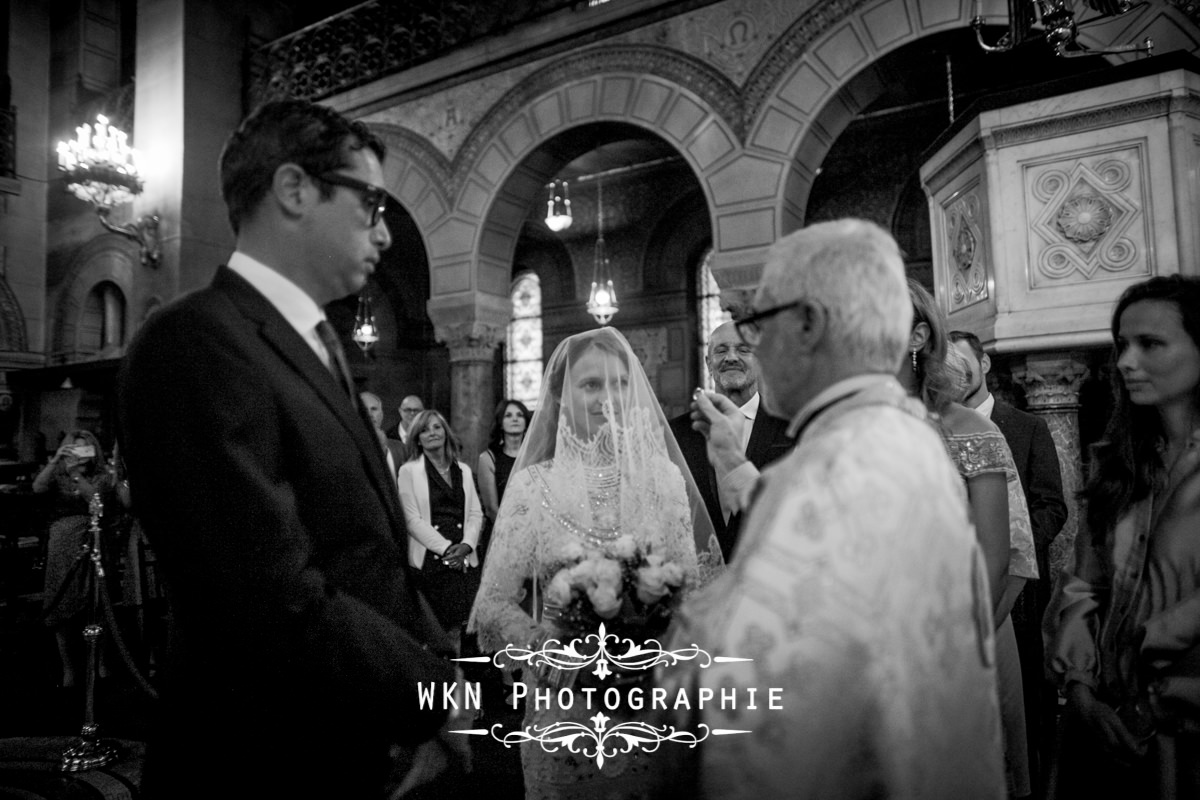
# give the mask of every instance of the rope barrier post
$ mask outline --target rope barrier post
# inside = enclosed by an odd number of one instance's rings
[[[101,609],[103,584],[105,573],[101,558],[101,536],[100,519],[103,512],[103,504],[98,492],[93,494],[89,501],[91,544],[90,558],[92,563],[92,622],[84,628],[84,637],[87,643],[87,666],[85,714],[79,740],[61,753],[61,769],[67,773],[95,769],[118,759],[119,750],[114,741],[101,739],[98,725],[95,720],[94,707],[97,669],[99,660],[99,641],[103,631],[102,626],[96,622],[97,614]]]

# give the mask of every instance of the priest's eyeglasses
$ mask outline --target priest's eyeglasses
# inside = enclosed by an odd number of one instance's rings
[[[760,322],[783,312],[799,306],[805,301],[801,298],[781,305],[758,311],[734,320],[736,331],[743,342],[752,347],[757,347],[762,340],[762,331]]]

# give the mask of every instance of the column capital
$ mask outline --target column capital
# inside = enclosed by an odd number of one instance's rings
[[[449,349],[451,363],[480,361],[490,363],[494,360],[496,347],[505,339],[506,327],[477,321],[468,321],[442,326],[435,326],[435,338]]]
[[[1086,361],[1075,353],[1029,354],[1012,365],[1012,375],[1015,382],[1024,388],[1029,410],[1036,413],[1062,409],[1074,409],[1079,407],[1079,390],[1089,371]]]

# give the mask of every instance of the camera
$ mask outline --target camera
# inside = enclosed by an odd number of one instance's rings
[[[77,458],[91,458],[95,457],[95,448],[90,445],[86,445],[82,446],[76,446],[69,451]]]

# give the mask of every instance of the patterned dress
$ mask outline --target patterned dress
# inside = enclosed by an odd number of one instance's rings
[[[1011,453],[1003,434],[996,430],[964,434],[953,434],[942,429],[942,437],[964,481],[989,473],[1000,473],[1006,477],[1009,516],[1010,552],[1008,574],[1015,577],[1034,579],[1038,577],[1032,527],[1025,498]],[[1031,787],[1021,666],[1012,619],[1010,615],[998,624],[996,635],[997,678],[1005,745],[1004,750],[1007,782],[1010,795],[1020,797],[1030,794]]]

